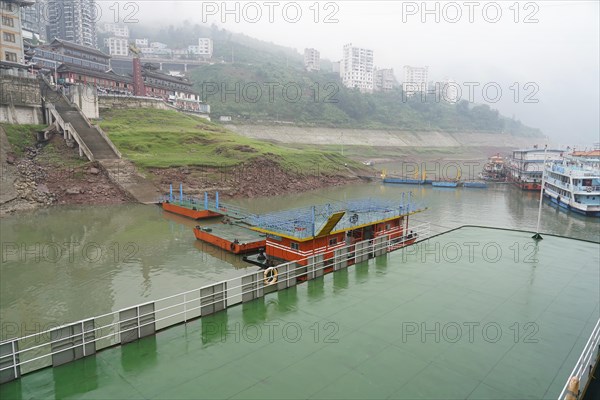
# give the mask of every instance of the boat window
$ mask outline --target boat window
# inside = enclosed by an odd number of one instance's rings
[[[329,245],[331,246],[337,244],[337,237],[336,237],[329,239]]]
[[[299,250],[299,244],[295,242],[291,242],[290,244],[290,248],[294,250]]]

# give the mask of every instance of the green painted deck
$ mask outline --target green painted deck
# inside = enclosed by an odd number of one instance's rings
[[[234,224],[228,224],[219,223],[215,224],[202,226],[202,228],[210,228],[211,230],[210,234],[217,236],[226,240],[232,242],[236,239],[241,243],[251,243],[264,240],[266,235],[252,230],[246,227]]]
[[[20,380],[0,386],[0,398],[146,398],[153,399],[194,398],[287,399],[309,398],[502,399],[556,399],[599,316],[599,244],[548,236],[536,246],[528,233],[465,227],[417,245],[325,276],[201,319],[171,328],[134,343],[102,351],[95,356],[23,376]]]

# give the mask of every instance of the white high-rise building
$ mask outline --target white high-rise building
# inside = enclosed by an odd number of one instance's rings
[[[438,83],[440,88],[441,99],[449,103],[456,103],[459,99],[459,92],[460,88],[458,84],[452,79],[446,79],[443,81]]]
[[[151,48],[158,49],[166,49],[168,48],[167,44],[159,42],[151,42],[150,45]]]
[[[307,71],[320,71],[320,52],[313,48],[306,48],[304,51],[304,66]]]
[[[108,49],[109,54],[112,56],[128,56],[129,52],[129,44],[128,39],[120,37],[111,37],[106,39],[105,40],[105,45]]]
[[[21,25],[23,38],[31,41],[46,42],[46,27],[47,17],[46,19],[43,12],[47,12],[47,7],[46,0],[28,0],[21,3],[25,5],[21,7]]]
[[[47,13],[48,24],[47,35],[49,42],[56,38],[76,43],[77,44],[94,48],[97,46],[96,23],[98,17],[97,12],[98,8],[95,5],[95,0],[48,0]]]
[[[374,61],[373,50],[352,46],[351,42],[343,47],[343,58],[340,63],[340,75],[343,85],[350,88],[357,88],[362,92],[373,92],[374,70]]]
[[[398,84],[396,79],[394,73],[393,69],[379,69],[375,68],[374,75],[374,91],[391,91]]]
[[[116,37],[129,38],[129,28],[125,25],[123,26],[111,23],[105,23],[103,26],[103,31],[106,32],[110,33],[114,36]]]
[[[206,58],[212,58],[213,54],[213,43],[212,39],[208,38],[199,38],[198,43],[198,54]]]
[[[335,61],[337,62],[332,62],[332,72],[340,74],[341,68],[341,61]]]
[[[409,97],[413,95],[418,92],[427,92],[428,82],[428,66],[422,67],[413,67],[405,65],[404,68],[404,72],[403,89],[405,96]]]
[[[149,47],[149,43],[147,38],[142,38],[144,39],[135,39],[135,46],[139,48],[145,47]]]

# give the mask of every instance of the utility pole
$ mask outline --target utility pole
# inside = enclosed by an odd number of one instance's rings
[[[537,241],[542,240],[543,239],[539,232],[540,232],[541,213],[542,209],[544,189],[545,179],[545,172],[547,157],[547,143],[544,150],[544,160],[542,168],[541,186],[539,203],[538,216],[537,223],[536,234],[531,237]]]

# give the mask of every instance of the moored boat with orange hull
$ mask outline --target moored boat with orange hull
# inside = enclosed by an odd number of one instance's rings
[[[536,146],[531,149],[514,150],[511,157],[508,161],[507,165],[508,171],[508,179],[521,189],[527,191],[537,191],[541,190],[542,173],[544,169],[544,161],[549,162],[561,160],[563,156],[563,151],[558,149],[541,149]]]
[[[523,182],[513,181],[514,184],[522,190],[529,191],[537,191],[541,190],[541,183],[535,182]]]
[[[399,205],[388,201],[370,199],[352,200],[342,204],[316,206],[252,217],[249,222],[255,231],[266,233],[266,259],[263,265],[270,266],[292,261],[301,267],[309,265],[316,257],[322,261],[326,271],[335,259],[343,259],[347,265],[363,261],[388,251],[395,250],[414,243],[422,232],[415,228],[409,229],[409,216],[425,209],[412,203],[410,193],[406,203],[402,193],[402,201]],[[253,259],[251,263],[259,265]]]
[[[220,224],[217,224],[206,227],[196,226],[193,230],[194,234],[197,239],[215,246],[234,254],[244,254],[256,252],[265,247],[265,236],[244,227],[238,225]]]
[[[194,207],[190,208],[185,206],[179,205],[167,201],[161,203],[161,208],[166,211],[180,215],[197,220],[202,219],[218,217],[223,215],[209,210],[199,210]]]

